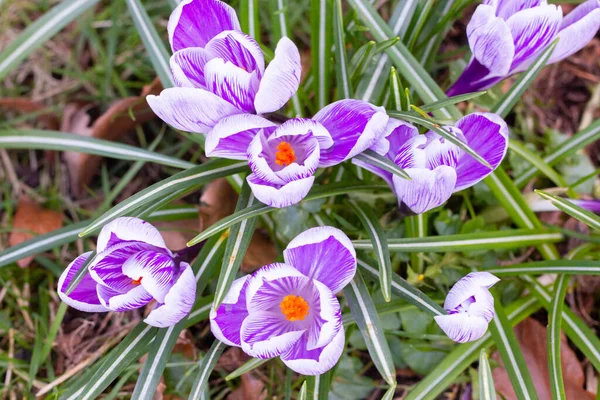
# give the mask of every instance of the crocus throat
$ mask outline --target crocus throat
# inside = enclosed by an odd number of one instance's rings
[[[285,166],[289,165],[294,162],[296,158],[294,150],[290,143],[284,141],[279,143],[277,147],[277,151],[275,155],[276,157],[275,161],[277,165],[281,166]]]
[[[142,280],[142,277],[141,277],[137,279],[132,279],[132,284],[135,285],[140,285]]]
[[[291,295],[286,295],[280,304],[281,311],[285,316],[287,320],[292,321],[303,320],[309,313],[309,305],[303,297],[299,296]]]

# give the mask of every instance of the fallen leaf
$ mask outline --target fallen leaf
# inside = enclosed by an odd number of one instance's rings
[[[250,373],[246,373],[241,376],[241,382],[240,386],[231,393],[227,398],[229,400],[262,400],[266,399],[267,394],[265,390],[265,386],[263,382]]]
[[[546,329],[541,323],[529,317],[515,327],[515,332],[538,395],[539,399],[552,399],[548,368],[548,361],[546,333]],[[561,359],[566,398],[570,400],[594,400],[594,395],[584,389],[585,378],[581,364],[573,350],[569,347],[565,337],[561,334]],[[495,368],[493,374],[496,391],[507,400],[518,400],[509,378],[497,351],[493,357],[500,362],[501,367]]]
[[[168,248],[173,251],[180,250],[187,248],[187,244],[189,241],[200,233],[200,227],[198,219],[188,219],[186,220],[162,221],[153,222],[153,224],[160,232]]]
[[[27,98],[19,97],[14,98],[0,98],[0,107],[7,110],[16,111],[22,113],[32,113],[40,111],[48,107],[44,105]],[[59,128],[59,119],[55,114],[49,113],[41,113],[36,116],[36,118],[45,129],[51,130],[55,130]]]
[[[9,246],[14,246],[25,241],[33,238],[37,235],[49,233],[62,227],[63,219],[63,215],[53,210],[42,208],[25,196],[20,198],[14,218],[13,225],[13,230],[10,235],[9,240]],[[35,256],[29,256],[18,261],[17,264],[22,268],[27,267]]]
[[[85,109],[70,105],[66,106],[60,131],[101,139],[114,141],[119,139],[125,134],[133,130],[136,125],[144,123],[154,118],[155,114],[150,109],[145,99],[148,94],[158,94],[162,88],[159,80],[155,79],[151,84],[144,87],[140,96],[134,96],[122,99],[114,103],[97,119],[90,126],[90,118]],[[102,158],[98,156],[74,152],[64,152],[64,158],[70,174],[72,191],[76,195],[80,195],[84,186],[88,185],[92,178],[96,173]]]

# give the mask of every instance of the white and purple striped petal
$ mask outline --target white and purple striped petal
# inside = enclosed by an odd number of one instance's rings
[[[206,155],[210,157],[220,157],[241,160],[246,160],[249,145],[261,129],[268,135],[274,131],[277,126],[270,121],[260,116],[249,114],[239,114],[222,119],[208,134],[206,138],[205,149]]]
[[[481,288],[488,289],[497,283],[500,279],[493,275],[487,272],[472,272],[459,280],[451,289],[447,296],[443,307],[449,312],[458,310],[464,302],[469,301]]]
[[[165,297],[173,286],[176,278],[175,262],[170,255],[153,251],[143,251],[135,254],[127,259],[127,260],[122,266],[122,270],[123,274],[146,289],[150,295],[160,303],[165,303]]]
[[[264,359],[275,357],[280,355],[294,345],[307,330],[306,328],[295,323],[295,321],[289,321],[278,311],[264,311],[248,315],[242,324],[240,336],[241,340],[241,346],[245,353],[253,357]]]
[[[401,210],[406,208],[411,212],[415,214],[420,214],[439,206],[448,200],[452,194],[455,187],[457,176],[455,169],[446,165],[442,165],[432,170],[421,168],[409,168],[405,170],[411,178],[411,180],[404,179],[395,175],[393,178],[394,190],[399,202]]]
[[[136,286],[132,289],[126,292],[118,292],[104,285],[98,284],[97,289],[98,297],[102,305],[112,311],[116,311],[121,312],[133,310],[144,306],[153,300],[153,297],[147,292],[143,286],[139,285]]]
[[[296,92],[299,86],[301,75],[301,63],[299,51],[293,42],[288,37],[282,37],[278,43],[273,61],[268,66],[260,83],[260,87],[256,95],[254,102],[255,109],[258,114],[273,112],[279,110]]]
[[[182,87],[198,88],[205,89],[205,85],[204,68],[209,59],[207,53],[203,48],[195,47],[189,47],[178,51],[173,54],[170,59],[170,65],[173,78],[177,86]]]
[[[221,120],[229,115],[239,114],[243,112],[232,104],[207,90],[183,87],[165,89],[158,96],[150,95],[146,97],[147,102],[154,112],[164,121],[175,128],[188,132],[201,133],[206,133]]]
[[[458,313],[449,315],[435,316],[434,318],[436,322],[448,337],[452,340],[459,343],[464,343],[474,341],[479,339],[486,333],[488,326],[488,322],[484,319],[480,317],[472,316],[466,313]]]
[[[208,90],[244,112],[249,113],[254,113],[254,99],[259,83],[259,79],[255,72],[249,72],[231,63],[220,58],[215,58],[206,63],[204,72],[207,91]]]
[[[356,252],[350,240],[341,230],[331,227],[315,227],[302,233],[292,240],[284,251],[284,258],[287,264],[291,265],[303,274],[324,284],[335,294],[342,290],[354,277],[356,270]]]
[[[369,148],[385,135],[387,123],[389,118],[383,108],[374,106],[369,103],[358,100],[340,100],[325,107],[312,118],[321,124],[329,131],[334,143],[331,147],[321,152],[320,167],[326,167],[335,165],[345,160],[351,158]]]
[[[343,326],[333,338],[331,342],[322,347],[313,349],[308,349],[306,345],[306,334],[300,338],[297,342],[281,355],[281,360],[292,370],[303,375],[313,376],[322,374],[333,368],[340,358],[343,352],[345,341],[345,334]]]
[[[183,0],[173,11],[168,22],[168,31],[169,41],[174,52],[189,47],[203,47],[214,37],[226,30],[240,30],[240,25],[235,10],[223,2],[218,0]]]
[[[245,276],[234,281],[229,291],[223,301],[221,305],[217,310],[211,309],[210,318],[211,331],[216,338],[227,345],[241,347],[240,335],[241,327],[244,320],[248,315],[246,304],[246,289],[249,276]]]
[[[314,176],[295,180],[281,185],[271,183],[260,178],[253,173],[247,177],[247,181],[250,186],[255,197],[262,203],[275,208],[284,208],[299,203],[309,192],[314,182]]]
[[[142,242],[157,247],[162,248],[166,250],[167,247],[159,231],[149,223],[138,218],[130,217],[119,217],[109,223],[103,227],[98,237],[96,250],[99,254],[104,251],[109,247],[123,241],[129,241]]]
[[[98,297],[96,288],[97,284],[91,277],[89,273],[85,273],[79,284],[75,287],[71,293],[67,294],[67,289],[72,280],[80,270],[92,252],[90,251],[79,256],[72,262],[67,267],[60,276],[58,283],[58,295],[66,304],[81,311],[90,312],[104,312],[109,310],[102,305]]]
[[[207,44],[205,49],[211,59],[221,59],[225,62],[229,62],[241,69],[249,73],[256,72],[256,77],[261,78],[264,72],[264,57],[261,49],[257,42],[250,36],[238,31],[225,31],[216,36]]]
[[[161,328],[171,326],[176,324],[188,315],[192,308],[196,299],[196,282],[194,274],[189,264],[182,262],[179,267],[180,267],[179,275],[164,298],[164,302],[158,304],[143,321],[150,325]]]

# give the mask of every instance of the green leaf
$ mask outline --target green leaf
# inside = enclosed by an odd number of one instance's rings
[[[489,362],[487,354],[483,348],[480,353],[479,362],[479,378],[480,400],[497,400],[496,393],[492,373]]]
[[[71,151],[96,155],[119,159],[151,162],[183,169],[187,169],[195,166],[195,164],[168,156],[136,147],[110,141],[55,131],[26,129],[22,130],[0,130],[0,148],[15,149],[25,149]]]
[[[209,378],[220,356],[226,347],[226,345],[215,339],[210,349],[198,363],[199,369],[194,381],[194,384],[188,399],[193,400],[200,400],[208,383]]]
[[[229,216],[212,225],[190,241],[187,245],[190,246],[200,242],[246,219],[262,215],[278,209],[262,204],[258,203],[245,209],[235,212]],[[305,202],[321,198],[333,197],[337,195],[360,191],[365,191],[370,192],[376,190],[384,190],[388,188],[387,185],[373,184],[369,184],[362,182],[341,182],[326,185],[314,186],[302,202]]]
[[[391,386],[396,384],[395,375],[395,369],[391,352],[385,338],[383,329],[371,297],[359,271],[357,271],[353,280],[343,290],[351,311],[361,332],[366,344],[370,355],[374,363],[384,380]]]
[[[427,229],[428,213],[422,213],[412,216],[405,218],[405,225],[408,237],[417,238],[422,238],[427,236]],[[412,268],[416,270],[420,274],[424,272],[425,266],[425,258],[423,253],[410,253],[411,264]]]
[[[507,116],[526,90],[532,83],[535,78],[547,63],[559,39],[557,38],[541,53],[533,64],[519,78],[505,94],[501,100],[492,108],[491,112],[499,115],[504,118]]]
[[[527,161],[532,164],[541,172],[558,186],[561,187],[567,187],[567,184],[560,174],[557,173],[552,167],[547,164],[539,157],[523,145],[517,141],[513,140],[509,140],[508,145],[509,149],[526,160]]]
[[[543,198],[550,201],[555,206],[576,219],[597,230],[600,230],[600,217],[589,211],[565,199],[547,193],[540,190],[535,190],[535,192]]]
[[[19,36],[8,45],[4,49],[0,54],[0,79],[4,79],[10,71],[16,67],[28,56],[39,47],[52,38],[52,36],[79,17],[85,12],[97,4],[100,0],[64,0],[34,22],[28,25],[26,29],[21,32]]]
[[[251,239],[257,222],[256,217],[243,220],[237,224],[231,227],[225,250],[223,261],[217,284],[213,306],[214,310],[218,308],[226,296],[235,278]],[[248,183],[244,182],[236,207],[236,211],[240,211],[252,206],[257,201],[254,196]]]
[[[141,207],[150,204],[158,199],[182,189],[188,190],[199,187],[206,183],[218,178],[241,172],[247,169],[247,162],[235,162],[220,159],[210,161],[206,163],[189,169],[174,175],[143,190],[130,197],[96,219],[79,235],[82,237],[91,234],[116,218],[128,214]]]
[[[245,32],[252,37],[257,41],[260,41],[260,37],[259,10],[259,5],[257,0],[240,0],[240,20],[242,31]]]
[[[246,373],[251,371],[255,369],[269,361],[269,359],[252,358],[225,377],[226,382],[227,381],[235,379]]]
[[[397,111],[409,111],[410,109],[409,105],[406,102],[406,98],[403,94],[404,89],[399,76],[395,68],[391,66],[390,73],[390,90],[394,105]]]
[[[307,389],[307,381],[304,381],[300,389],[298,396],[298,400],[308,400]]]
[[[348,99],[353,98],[351,80],[348,71],[348,64],[345,45],[345,38],[343,16],[342,5],[341,0],[334,0],[333,7],[334,18],[333,25],[335,45],[336,75],[337,88],[338,92],[338,97],[342,99]]]
[[[481,92],[476,92],[459,95],[431,103],[420,106],[419,107],[422,111],[431,112],[450,105],[454,105],[461,102],[470,100],[478,97],[483,95],[487,93],[487,91],[479,91]]]
[[[305,382],[307,386],[307,394],[306,398],[310,400],[328,400],[329,394],[330,385],[331,377],[331,370],[321,375],[315,376],[307,376]]]
[[[547,332],[548,354],[548,364],[550,380],[550,384],[553,400],[566,400],[562,371],[561,360],[561,328],[563,309],[566,293],[569,285],[570,275],[562,275],[557,280],[555,285],[554,296],[551,305],[551,309],[548,316],[549,320]]]
[[[373,247],[373,250],[376,256],[379,267],[379,277],[383,296],[386,302],[391,301],[392,289],[392,268],[389,250],[385,233],[376,215],[369,205],[361,202],[350,200],[348,204],[359,218],[369,237]]]
[[[486,268],[483,270],[498,276],[511,276],[532,275],[555,274],[590,275],[600,275],[600,261],[570,260],[551,260],[549,261],[543,261],[520,264],[509,265],[501,267],[496,267]]]
[[[143,6],[139,0],[126,0],[127,6],[135,24],[138,32],[146,49],[149,54],[150,60],[164,88],[173,87],[174,85],[169,64],[169,53],[156,30]]]
[[[371,150],[366,150],[361,153],[354,157],[354,158],[362,161],[366,163],[371,164],[395,175],[397,175],[404,179],[411,180],[410,176],[401,168],[389,159]]]
[[[563,240],[563,236],[559,231],[545,229],[522,229],[487,232],[418,238],[398,238],[388,239],[388,246],[390,251],[411,252],[447,252],[451,251],[464,252],[480,250],[505,249],[526,247],[540,244],[557,242]],[[372,250],[373,246],[369,240],[356,240],[352,243],[357,250]]]
[[[492,322],[489,327],[491,333],[500,354],[516,395],[518,399],[530,400],[534,400],[538,399],[533,382],[523,355],[511,324],[508,319],[503,308],[499,297],[495,296],[495,314]]]
[[[332,0],[311,0],[310,14],[311,28],[311,43],[312,65],[316,97],[316,105],[319,110],[329,104],[330,87],[331,83],[330,75],[332,38],[333,3]]]

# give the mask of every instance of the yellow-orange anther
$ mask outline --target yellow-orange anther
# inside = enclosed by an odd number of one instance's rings
[[[140,279],[132,279],[132,284],[135,285],[140,285],[142,280],[142,277],[138,278]]]
[[[284,298],[280,304],[281,311],[289,321],[293,321],[302,320],[309,314],[309,305],[303,297],[293,295],[289,295]]]
[[[283,141],[277,147],[277,151],[275,155],[277,160],[275,160],[276,164],[281,166],[283,165],[287,166],[294,162],[296,158],[293,148],[290,143]]]

